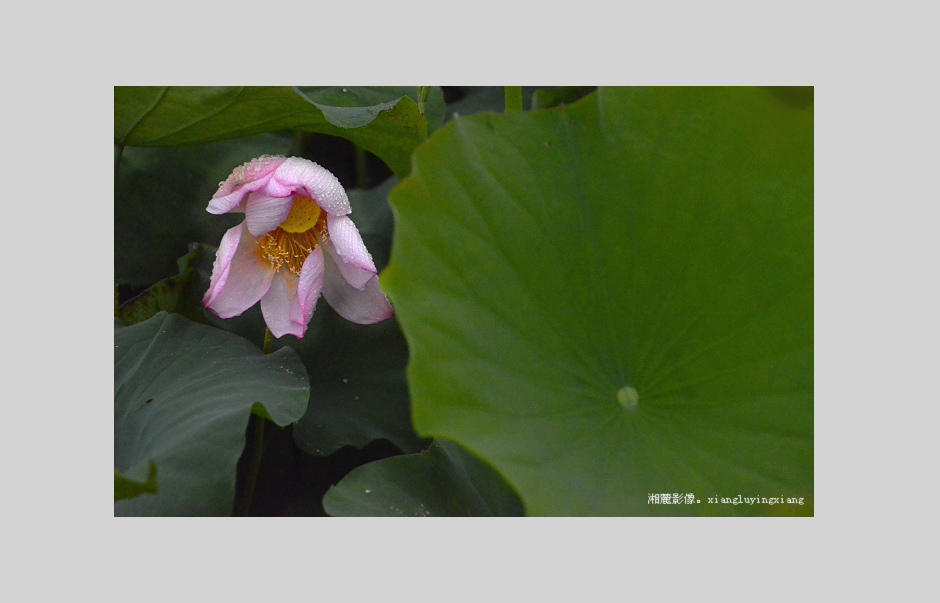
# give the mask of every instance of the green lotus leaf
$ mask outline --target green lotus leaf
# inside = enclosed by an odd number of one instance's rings
[[[520,516],[524,513],[521,501],[509,485],[488,465],[452,442],[434,441],[428,450],[417,454],[397,456],[373,462],[355,469],[327,492],[323,500],[324,509],[332,516]]]
[[[156,494],[158,492],[157,479],[157,471],[156,464],[151,460],[146,468],[146,475],[130,476],[123,475],[115,469],[115,488],[114,497],[115,501],[134,497],[144,493]],[[134,469],[140,470],[144,469],[144,466],[139,466]]]
[[[205,143],[283,130],[321,133],[345,138],[380,158],[399,176],[408,174],[411,151],[427,137],[428,121],[420,112],[415,101],[405,95],[368,106],[339,106],[313,101],[299,87],[115,87],[115,143],[126,146],[173,146]]]
[[[132,326],[115,328],[115,429],[114,433],[116,484],[115,515],[174,516],[230,515],[235,491],[236,466],[245,444],[245,431],[253,405],[259,401],[276,424],[287,425],[302,416],[310,393],[305,367],[289,347],[267,355],[243,338],[186,319],[179,315],[163,312]],[[140,483],[150,467],[155,466],[156,493],[145,493],[119,501],[118,474]]]
[[[515,487],[530,515],[726,515],[813,514],[813,113],[760,88],[603,88],[571,105],[521,114],[486,114],[453,119],[414,153],[414,172],[389,194],[396,221],[391,261],[381,278],[410,346],[409,380],[414,424],[419,435],[456,441],[490,463]],[[741,496],[805,500],[806,505],[718,504],[708,500]],[[691,504],[656,504],[666,494],[691,495]]]

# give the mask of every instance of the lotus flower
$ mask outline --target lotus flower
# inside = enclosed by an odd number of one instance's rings
[[[350,321],[362,324],[376,323],[393,315],[391,305],[379,286],[375,265],[355,225],[349,217],[351,209],[345,190],[332,173],[313,162],[298,157],[262,156],[240,166],[221,184],[206,208],[210,214],[245,213],[245,220],[225,233],[217,251],[209,288],[202,301],[204,306],[223,319],[238,316],[259,301],[266,324],[275,337],[291,334],[302,339],[321,294],[337,313]]]

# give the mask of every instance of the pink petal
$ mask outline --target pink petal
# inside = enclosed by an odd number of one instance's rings
[[[205,306],[211,305],[220,294],[227,282],[231,267],[232,259],[239,245],[242,232],[241,224],[228,230],[223,236],[216,253],[209,287],[202,301]]]
[[[312,317],[317,302],[321,294],[324,282],[324,275],[325,261],[322,246],[317,246],[306,259],[301,270],[298,286],[298,300],[303,315],[304,325],[308,324]]]
[[[216,255],[209,288],[203,299],[203,305],[212,311],[221,318],[229,318],[239,315],[256,303],[268,291],[275,271],[269,263],[260,258],[256,251],[256,243],[243,223],[228,230],[223,237]]]
[[[249,194],[245,211],[247,228],[254,237],[259,237],[276,228],[287,219],[293,205],[294,197],[271,197],[258,192]]]
[[[327,225],[330,237],[327,251],[334,249],[337,257],[333,258],[339,270],[347,282],[355,288],[360,289],[372,278],[377,274],[373,260],[360,235],[355,225],[348,216],[339,216],[332,214],[327,215]]]
[[[296,296],[298,277],[286,270],[282,270],[275,275],[270,288],[261,300],[261,309],[268,328],[274,336],[278,338],[290,333],[300,338],[304,333],[306,326],[292,310],[294,309]]]
[[[223,214],[237,209],[242,203],[245,196],[250,192],[256,191],[264,187],[272,177],[277,168],[285,162],[286,158],[282,156],[269,156],[265,155],[252,160],[236,168],[228,178],[220,184],[218,191],[214,194],[207,208],[208,212],[214,214]]]
[[[306,259],[299,277],[286,270],[281,270],[275,275],[270,288],[261,300],[261,308],[266,324],[275,337],[282,337],[288,333],[302,339],[312,315],[323,285],[323,255],[319,249],[315,249]]]
[[[322,209],[332,214],[345,215],[351,212],[351,207],[346,193],[339,181],[331,172],[311,161],[296,157],[291,157],[282,163],[277,169],[265,189],[266,194],[273,196],[287,196],[293,193],[297,193],[315,200]]]
[[[355,288],[349,284],[337,266],[327,253],[325,265],[325,275],[323,290],[323,296],[334,310],[341,316],[346,319],[359,324],[373,324],[393,316],[394,312],[387,298],[379,287],[379,277],[374,275],[361,289]]]

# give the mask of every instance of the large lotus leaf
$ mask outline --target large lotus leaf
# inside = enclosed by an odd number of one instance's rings
[[[800,110],[762,89],[727,88],[601,89],[570,106],[521,114],[489,114],[455,119],[415,152],[413,172],[389,196],[397,220],[392,259],[382,278],[410,346],[409,382],[417,433],[457,441],[492,464],[519,491],[529,515],[812,514],[813,480],[813,110]],[[712,504],[707,499],[741,496],[806,498],[805,506]],[[654,494],[691,494],[698,504],[660,505]]]
[[[393,457],[374,462],[355,469],[327,492],[323,500],[324,509],[332,516],[520,516],[524,514],[521,501],[509,485],[490,467],[456,444],[445,441],[434,441],[428,450],[420,453]]]
[[[413,99],[404,97],[369,106],[337,106],[315,102],[297,87],[115,87],[115,142],[125,146],[172,146],[198,144],[282,130],[324,133],[348,139],[381,159],[400,177],[408,173],[411,151],[427,137],[428,123]]]
[[[243,338],[188,320],[176,314],[160,313],[148,320],[132,326],[115,328],[115,428],[114,432],[116,487],[121,479],[141,483],[148,473],[155,474],[156,494],[144,493],[115,502],[115,515],[159,516],[172,515],[230,515],[235,490],[236,466],[245,444],[245,431],[252,406],[259,401],[273,421],[282,426],[299,419],[307,404],[309,389],[305,368],[289,347],[267,355]]]

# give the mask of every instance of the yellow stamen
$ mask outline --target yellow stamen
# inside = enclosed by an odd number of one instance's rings
[[[299,275],[305,260],[317,245],[327,241],[329,237],[326,221],[326,215],[313,200],[303,197],[296,197],[291,213],[282,225],[257,239],[259,255],[266,260],[277,270],[286,267],[291,273]]]

